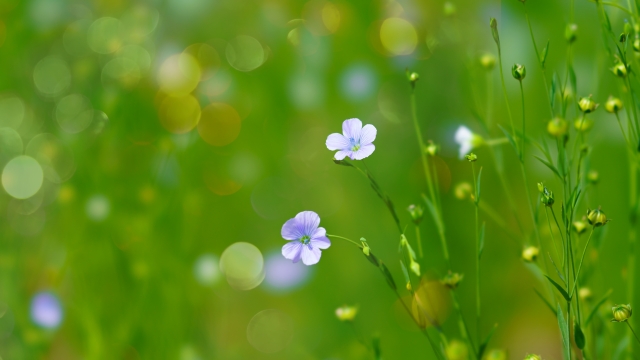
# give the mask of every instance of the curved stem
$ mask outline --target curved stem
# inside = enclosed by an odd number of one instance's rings
[[[640,343],[640,339],[637,334],[636,334],[634,330],[629,322],[630,321],[626,321],[627,324],[635,337],[638,342],[639,343]]]
[[[357,242],[352,240],[345,237],[339,236],[338,235],[326,234],[326,236],[340,239],[345,240],[353,244],[359,248],[361,249],[364,247],[359,243]]]

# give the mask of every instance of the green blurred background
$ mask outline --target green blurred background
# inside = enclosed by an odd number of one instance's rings
[[[328,232],[356,239],[365,237],[376,254],[388,264],[398,283],[402,284],[395,224],[368,184],[355,170],[335,165],[324,144],[327,134],[340,131],[343,119],[356,117],[377,127],[376,150],[366,164],[395,203],[403,223],[410,224],[406,206],[420,203],[425,188],[410,112],[406,67],[421,74],[416,91],[423,136],[442,146],[437,161],[453,269],[466,275],[457,292],[469,323],[474,324],[474,204],[453,197],[455,184],[472,179],[470,165],[458,159],[453,133],[462,124],[488,138],[502,137],[497,126],[484,133],[472,111],[486,112],[488,88],[492,87],[493,123],[508,124],[497,68],[488,74],[478,63],[485,51],[498,56],[488,24],[490,16],[498,19],[511,106],[519,125],[521,108],[517,83],[508,72],[514,62],[527,65],[525,88],[528,134],[543,140],[549,115],[541,71],[537,65],[520,1],[347,1],[115,0],[0,0],[0,167],[24,154],[39,163],[12,172],[5,170],[0,200],[0,356],[4,359],[363,359],[374,357],[357,339],[379,336],[384,359],[434,358],[427,342],[406,316],[382,278],[353,246],[335,239],[316,266],[291,265],[280,256],[282,224],[301,210],[316,210]],[[486,333],[495,323],[499,326],[489,348],[504,348],[514,360],[534,351],[549,359],[560,358],[560,336],[555,318],[532,290],[547,291],[534,270],[519,258],[532,227],[516,156],[508,145],[502,147],[510,190],[501,188],[488,148],[477,149],[482,175],[483,200],[497,211],[513,232],[519,233],[504,192],[514,193],[526,232],[513,240],[482,212],[481,220],[487,222],[486,245],[482,261],[482,330]],[[601,110],[592,115],[596,126],[588,137],[594,149],[588,165],[600,173],[600,183],[590,189],[580,208],[601,206],[614,221],[602,231],[598,251],[589,252],[589,285],[596,299],[612,288],[612,302],[626,303],[625,277],[628,186],[624,143],[613,118]],[[574,57],[580,97],[592,94],[599,103],[620,92],[620,84],[609,71],[593,2],[576,0],[574,21],[579,27]],[[564,28],[570,21],[569,1],[531,0],[527,5],[539,48],[550,39],[546,76],[566,74]],[[425,253],[420,265],[432,280],[447,271],[433,223],[428,219],[421,224]],[[559,190],[551,172],[528,155],[530,190],[541,180]],[[55,319],[45,324],[34,313],[34,296],[45,293],[55,296],[44,312]],[[335,309],[344,304],[360,306],[354,326],[336,320]],[[605,306],[600,322],[616,338],[627,330],[607,323],[609,309]],[[230,248],[226,275],[219,270],[219,258],[230,245],[240,242],[254,244]],[[615,31],[621,31],[625,13],[610,7],[609,12]],[[460,338],[453,314],[443,326],[451,338]],[[546,244],[550,238],[542,212],[539,225]],[[32,182],[41,168],[42,185]],[[412,225],[406,233],[415,242]]]

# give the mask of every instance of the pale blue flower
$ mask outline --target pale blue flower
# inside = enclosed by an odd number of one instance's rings
[[[63,317],[62,307],[59,300],[53,293],[44,291],[36,294],[32,299],[30,311],[33,322],[44,328],[53,329],[57,328],[61,324]]]
[[[374,153],[375,147],[372,143],[375,139],[377,134],[377,130],[373,125],[369,124],[363,127],[362,123],[359,119],[353,118],[344,121],[342,126],[343,130],[343,134],[335,133],[329,135],[326,141],[326,145],[329,150],[339,150],[334,156],[336,160],[343,160],[346,156],[353,160],[361,160]]]
[[[320,219],[318,214],[312,211],[304,211],[299,213],[293,218],[287,221],[283,226],[281,232],[282,237],[290,242],[282,247],[282,255],[287,259],[297,262],[301,259],[305,265],[311,265],[315,264],[320,260],[321,254],[321,249],[327,249],[331,244],[330,240],[326,237],[326,229],[319,227]]]

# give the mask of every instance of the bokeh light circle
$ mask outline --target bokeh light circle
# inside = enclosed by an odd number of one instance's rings
[[[355,101],[361,101],[370,97],[374,94],[377,87],[377,81],[375,72],[369,66],[363,65],[354,65],[346,68],[341,77],[340,86],[341,93],[348,99]]]
[[[30,312],[32,321],[39,326],[49,329],[54,329],[60,326],[63,318],[63,313],[61,304],[58,298],[52,292],[42,292],[35,294],[31,302]]]
[[[301,262],[294,263],[290,260],[284,258],[281,253],[278,251],[268,255],[265,262],[265,279],[264,284],[266,287],[274,292],[285,292],[299,287],[305,283],[309,278],[311,268],[305,265]]]
[[[141,73],[139,65],[135,60],[125,56],[112,59],[103,67],[101,79],[104,86],[108,86],[114,84],[126,88],[131,88],[138,84],[141,77]]]
[[[210,286],[216,284],[222,276],[219,265],[219,260],[217,256],[213,254],[203,254],[195,260],[193,271],[196,281],[202,285],[206,286]]]
[[[188,46],[183,52],[192,56],[198,63],[202,73],[201,76],[201,80],[206,80],[215,74],[221,66],[221,58],[215,48],[207,44],[202,43],[199,43]]]
[[[252,37],[244,35],[236,37],[228,43],[225,51],[227,60],[231,66],[240,71],[248,72],[257,68],[263,64],[266,59],[266,55],[262,44],[256,39]]]
[[[87,128],[91,123],[93,119],[93,109],[89,100],[85,96],[78,94],[73,94],[63,97],[56,105],[55,116],[58,123],[63,130],[69,133],[77,133]]]
[[[227,145],[234,141],[239,135],[241,128],[241,118],[235,109],[230,105],[223,103],[212,103],[203,109],[198,127],[198,131],[203,140],[214,146],[222,146]]]
[[[0,339],[10,336],[14,328],[15,322],[15,317],[10,307],[5,302],[0,302]]]
[[[162,91],[167,94],[178,96],[183,96],[192,92],[198,84],[201,78],[201,70],[196,59],[188,53],[180,53],[168,57],[162,64],[158,73],[158,82]]]
[[[294,323],[290,316],[280,310],[272,309],[267,309],[258,313],[252,318],[247,327],[247,339],[252,346],[259,351],[270,354],[279,352],[283,350],[290,344],[294,334]]]
[[[13,197],[17,199],[26,199],[36,194],[42,185],[43,181],[43,170],[37,160],[29,156],[21,155],[9,161],[5,166],[2,173],[2,184],[6,192]]]
[[[161,123],[164,128],[173,133],[178,134],[189,132],[197,125],[201,118],[201,111],[199,103],[197,99],[190,95],[177,97],[175,96],[168,96],[163,100],[159,110],[159,118]]]
[[[0,128],[4,127],[8,127],[16,129],[20,126],[25,116],[25,111],[26,111],[24,103],[19,97],[13,96],[5,96],[0,98]]]
[[[250,290],[258,286],[263,281],[265,276],[264,269],[264,260],[260,251],[255,245],[244,242],[237,242],[226,248],[222,254],[220,260],[220,270],[225,276],[230,286],[237,290]]]
[[[314,35],[326,35],[334,33],[338,30],[341,20],[341,15],[337,6],[330,2],[323,0],[313,0],[306,3],[303,9],[303,16],[307,27]]]
[[[87,42],[87,34],[88,30],[91,25],[91,20],[84,19],[72,23],[69,25],[63,34],[62,39],[64,48],[70,55],[81,56],[91,52]]]
[[[155,30],[159,22],[160,16],[158,10],[142,5],[135,5],[121,17],[127,38],[134,42],[141,42],[144,38]]]
[[[23,150],[23,142],[21,137],[16,130],[9,128],[0,128],[0,168],[2,168],[12,159],[22,154]]]
[[[64,60],[56,56],[48,56],[38,62],[34,68],[33,77],[36,88],[45,95],[50,96],[57,96],[67,89],[71,83],[71,73],[68,66]]]
[[[383,46],[391,55],[407,55],[413,53],[418,43],[418,36],[415,28],[408,20],[393,17],[384,20],[380,28],[380,39]]]
[[[88,217],[92,220],[96,222],[102,222],[110,215],[111,205],[109,200],[106,196],[99,194],[91,196],[87,201],[85,208],[86,213]]]
[[[44,177],[49,180],[56,183],[60,183],[71,178],[76,169],[75,161],[71,152],[57,137],[52,134],[46,133],[42,133],[32,138],[26,147],[25,154],[35,158],[41,165],[44,173]]]
[[[124,27],[121,21],[115,18],[109,17],[103,17],[94,21],[88,29],[87,40],[90,48],[95,52],[101,54],[110,54],[116,52],[123,45]]]

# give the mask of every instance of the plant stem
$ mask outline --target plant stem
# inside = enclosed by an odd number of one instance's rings
[[[554,116],[554,110],[552,106],[549,89],[546,77],[546,74],[543,62],[537,47],[528,13],[526,6],[526,1],[522,2],[525,11],[525,15],[529,30],[531,38],[541,71],[543,76],[543,80],[548,101],[550,110],[551,118],[555,117]]]
[[[481,317],[481,308],[480,285],[480,239],[479,216],[479,208],[478,185],[475,170],[475,163],[471,162],[474,186],[476,196],[475,197],[475,221],[476,243],[476,335],[479,343],[480,342],[481,332],[481,325],[480,321]]]
[[[630,197],[629,232],[628,236],[629,248],[628,263],[627,267],[628,287],[627,289],[628,293],[627,297],[630,303],[634,303],[635,297],[635,266],[636,261],[635,257],[636,237],[637,200],[637,164],[634,160],[634,154],[631,150],[629,153],[629,181]],[[634,355],[635,349],[633,342],[629,341],[629,350]],[[626,321],[631,325],[630,324],[630,320]]]
[[[417,241],[419,257],[422,258],[423,258],[423,251],[421,237],[419,225],[417,225],[415,226],[416,232],[416,241]]]
[[[593,226],[591,231],[582,254],[581,259],[579,265],[577,275],[575,272],[574,275],[574,285],[570,293],[569,293],[571,298],[572,297],[574,292],[576,289],[583,262],[589,243],[595,228],[595,226]]]
[[[512,113],[510,107],[505,83],[504,78],[503,65],[500,46],[498,44],[498,55],[500,71],[500,75],[502,88],[506,106],[511,125],[512,135],[515,141],[516,135],[515,128]]]
[[[422,136],[421,129],[418,121],[417,114],[416,98],[415,93],[415,88],[412,88],[411,97],[411,105],[412,117],[415,130],[421,158],[422,165],[425,175],[430,196],[433,202],[437,202],[434,205],[439,208],[435,194],[432,177],[429,168],[428,164],[427,155],[424,150],[425,146]]]
[[[638,342],[639,343],[640,343],[640,339],[637,334],[636,334],[634,330],[629,322],[630,321],[626,321],[626,322],[630,329],[633,334]]]
[[[551,227],[550,219],[548,215],[548,210],[546,206],[545,207],[545,213],[547,220],[550,233],[554,244],[554,248],[556,253],[556,256],[559,260],[560,258],[559,252],[557,249],[557,243],[553,234],[552,225]]]

